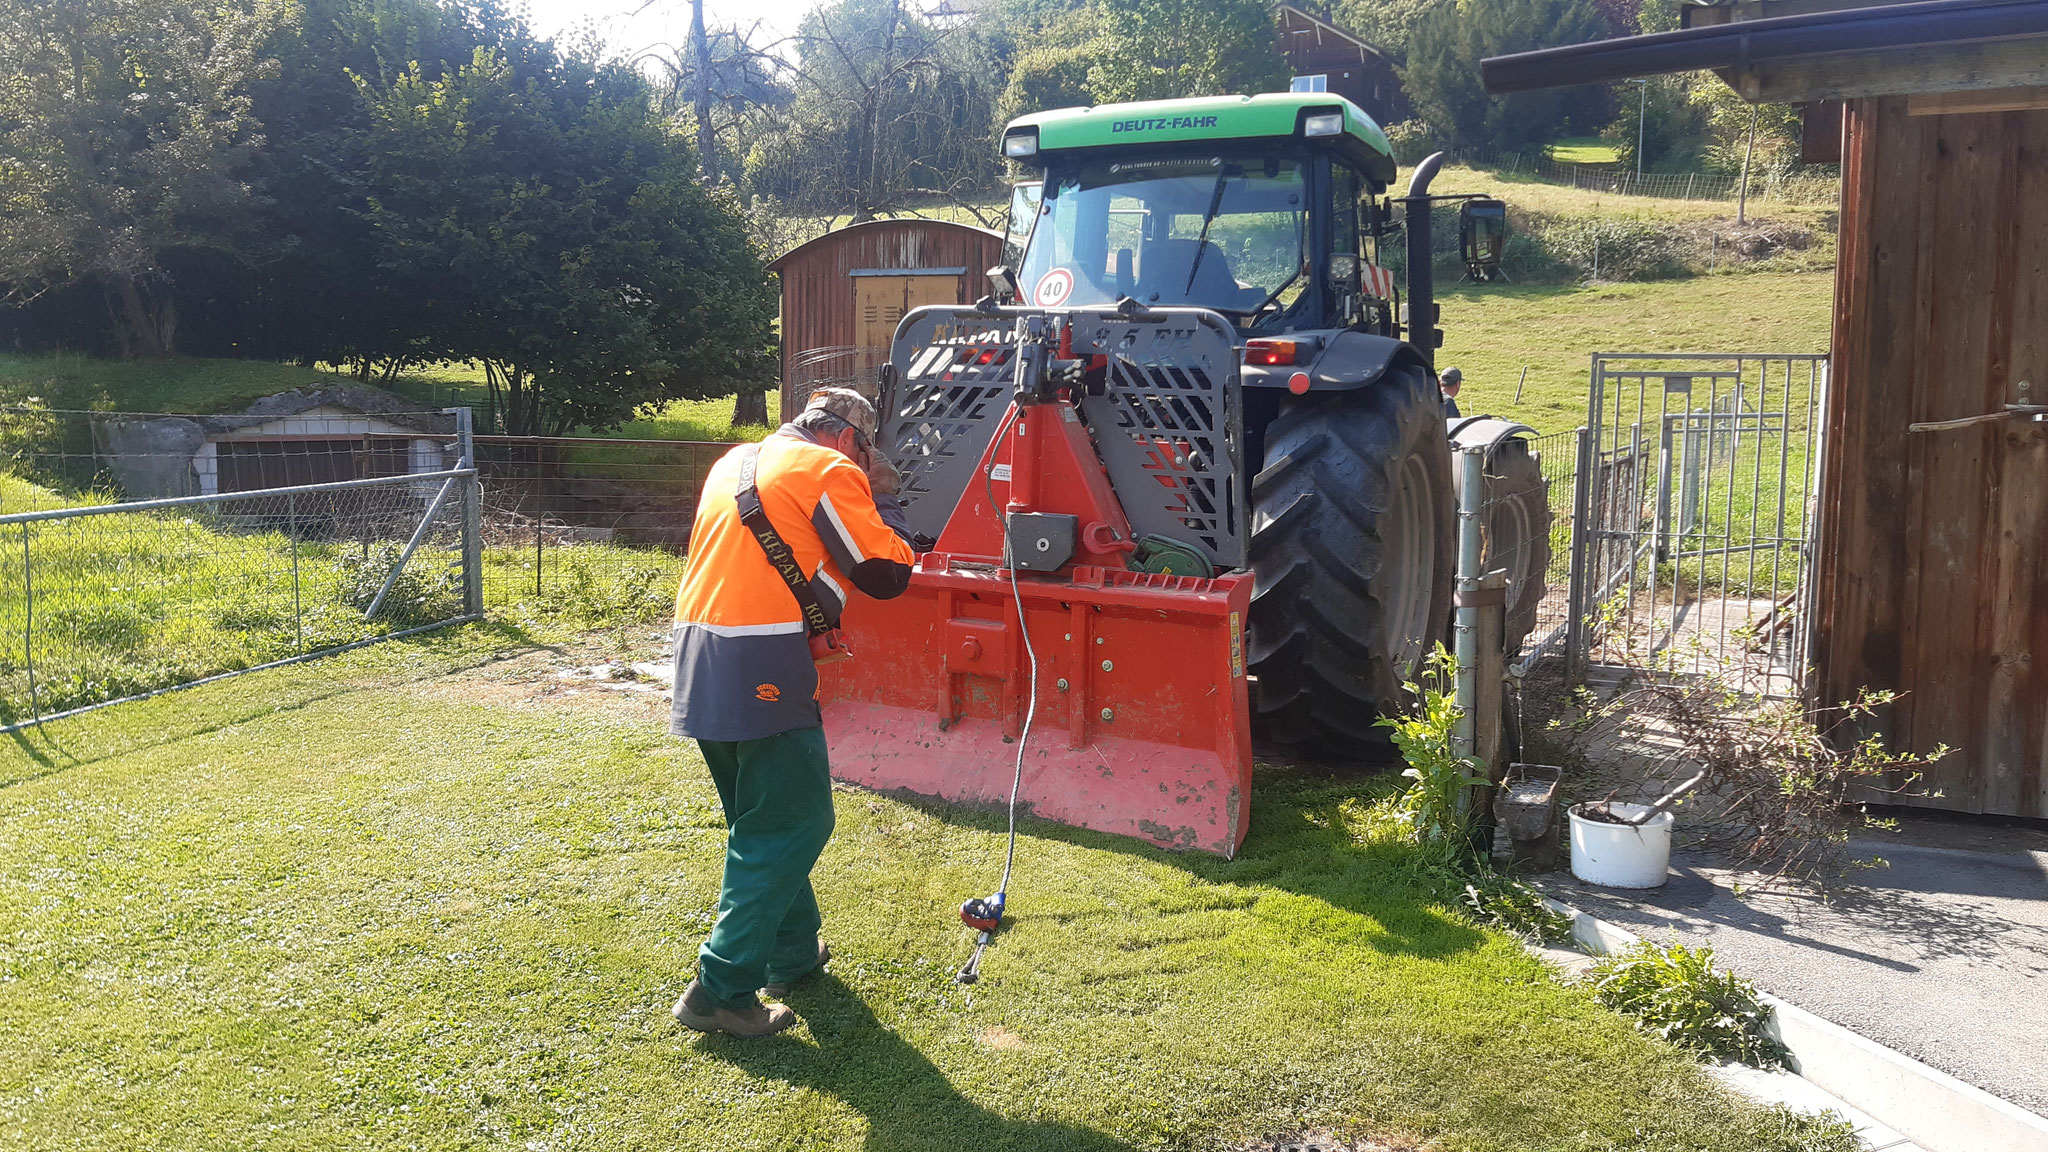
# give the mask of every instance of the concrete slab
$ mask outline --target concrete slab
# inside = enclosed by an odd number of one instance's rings
[[[2048,832],[2007,828],[1990,837],[1920,831],[1889,841],[1858,841],[1859,855],[1886,857],[1891,867],[1860,872],[1828,902],[1808,894],[1784,893],[1738,898],[1730,890],[1741,877],[1684,854],[1674,855],[1673,876],[1664,889],[1624,893],[1582,884],[1564,873],[1546,879],[1546,885],[1568,904],[1648,938],[1712,945],[1720,963],[1805,1010],[2036,1113],[2048,1113],[2048,951]],[[1989,848],[1947,846],[1959,837]]]
[[[1928,1152],[1923,1147],[1876,1119],[1798,1075],[1784,1070],[1763,1070],[1737,1064],[1709,1065],[1710,1072],[1729,1087],[1751,1098],[1770,1104],[1781,1104],[1796,1111],[1813,1114],[1830,1113],[1851,1124],[1867,1152]]]

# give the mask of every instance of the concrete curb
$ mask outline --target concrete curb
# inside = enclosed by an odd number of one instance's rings
[[[1790,1052],[1792,1070],[1821,1089],[1864,1111],[1931,1152],[2048,1152],[2048,1119],[2022,1108],[1766,993],[1760,998],[1774,1009],[1767,1031]],[[1638,935],[1546,895],[1545,906],[1572,919],[1573,941],[1590,954],[1604,955],[1641,941]]]

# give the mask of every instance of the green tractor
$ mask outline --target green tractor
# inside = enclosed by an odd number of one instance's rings
[[[1441,161],[1433,156],[1414,169],[1405,198],[1388,197],[1397,169],[1383,130],[1349,101],[1319,93],[1285,93],[1065,109],[1019,118],[1003,134],[1004,155],[1045,172],[1024,254],[1011,291],[1018,303],[1052,310],[1135,300],[1142,307],[1200,307],[1228,316],[1238,335],[1245,471],[1249,482],[1254,596],[1249,630],[1253,712],[1267,735],[1281,742],[1363,742],[1427,646],[1443,636],[1451,608],[1456,498],[1434,361],[1441,339],[1432,283],[1429,185]],[[1539,472],[1518,427],[1478,418],[1451,422],[1453,441],[1489,443],[1489,553],[1510,564],[1509,647],[1516,647],[1532,626],[1548,559],[1549,516]],[[1463,214],[1466,253],[1499,252],[1494,202]],[[1393,237],[1406,241],[1406,301],[1378,257]]]
[[[1252,727],[1274,741],[1353,753],[1386,745],[1376,719],[1407,704],[1403,683],[1451,625],[1457,504],[1450,443],[1488,448],[1488,554],[1510,570],[1509,647],[1529,630],[1547,562],[1549,511],[1521,426],[1484,418],[1447,423],[1437,376],[1429,208],[1438,156],[1416,167],[1404,196],[1388,195],[1397,170],[1385,134],[1353,104],[1323,93],[1286,93],[1057,110],[1017,119],[1002,135],[1006,158],[1044,171],[1018,267],[991,270],[998,291],[974,305],[918,308],[900,321],[880,384],[881,446],[903,471],[902,506],[924,552],[905,597],[849,605],[846,627],[862,655],[820,681],[835,771],[852,782],[982,804],[1014,795],[1048,818],[1228,855],[1243,838],[1249,795]],[[1378,260],[1382,247],[1405,232],[1405,293]],[[1498,229],[1465,244],[1469,254],[1498,251]],[[989,771],[1015,748],[1016,774]]]

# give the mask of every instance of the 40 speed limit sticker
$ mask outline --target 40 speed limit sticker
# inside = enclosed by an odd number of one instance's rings
[[[1041,307],[1056,307],[1064,303],[1071,295],[1074,285],[1074,275],[1066,268],[1054,268],[1045,273],[1036,284],[1033,293],[1034,302]]]

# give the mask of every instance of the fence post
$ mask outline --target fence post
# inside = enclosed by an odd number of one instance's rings
[[[473,409],[463,406],[446,410],[455,416],[458,453],[458,468],[470,470],[471,474],[464,482],[460,504],[461,520],[461,540],[465,615],[480,617],[484,611],[483,579],[481,549],[481,480],[474,447],[474,428]]]
[[[24,658],[29,687],[31,713],[37,723],[41,721],[41,713],[33,647],[33,622],[34,592],[31,565],[32,560],[30,539],[33,525],[29,523],[23,523],[23,575],[25,600],[23,634],[24,648]]]
[[[1504,776],[1506,766],[1502,763],[1503,739],[1503,705],[1506,655],[1504,645],[1507,574],[1506,569],[1497,569],[1480,578],[1477,612],[1477,633],[1474,702],[1475,731],[1473,755],[1482,763],[1486,777],[1497,784]]]
[[[1485,448],[1477,447],[1461,450],[1457,463],[1460,471],[1456,581],[1454,642],[1457,667],[1454,696],[1460,712],[1451,738],[1454,755],[1473,756],[1478,665],[1478,593],[1480,585]]]
[[[302,654],[305,650],[303,628],[299,551],[296,520],[296,494],[287,494],[288,532],[291,549],[295,636],[296,651]]]
[[[1588,570],[1592,551],[1592,517],[1598,480],[1598,457],[1594,432],[1590,426],[1577,428],[1577,452],[1575,494],[1570,551],[1565,649],[1565,675],[1567,687],[1582,683],[1587,643],[1587,594],[1590,583]]]

